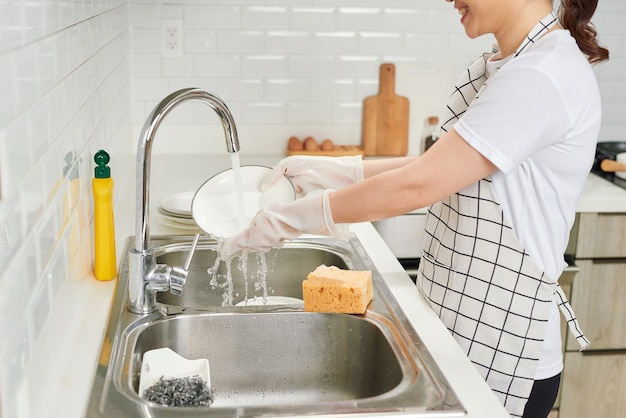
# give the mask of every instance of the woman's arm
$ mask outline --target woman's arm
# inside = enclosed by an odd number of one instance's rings
[[[329,199],[333,219],[335,223],[350,223],[370,221],[404,214],[416,209],[428,206],[488,176],[497,170],[491,162],[462,139],[455,130],[452,129],[443,136],[424,154],[418,157],[410,157],[395,159],[367,161],[364,180],[330,194]]]
[[[365,179],[381,173],[387,171],[398,168],[410,163],[418,157],[412,156],[407,157],[401,157],[389,158],[373,159],[363,160],[363,173]]]

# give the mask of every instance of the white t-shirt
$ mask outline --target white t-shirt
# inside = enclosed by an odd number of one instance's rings
[[[601,121],[601,101],[595,75],[588,62],[567,30],[555,30],[543,36],[527,51],[515,58],[493,59],[487,63],[487,86],[454,127],[461,137],[493,163],[499,170],[491,176],[493,187],[504,213],[524,247],[538,266],[550,277],[558,278],[565,267],[564,254],[575,215],[575,210],[583,185],[592,165]],[[558,374],[562,369],[560,326],[560,314],[554,301],[548,326],[548,330],[535,378],[544,379]]]

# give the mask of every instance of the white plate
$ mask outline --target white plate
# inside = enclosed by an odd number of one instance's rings
[[[171,215],[166,212],[159,212],[159,216],[163,219],[165,219],[171,222],[177,223],[190,226],[197,227],[195,221],[191,218],[182,217],[175,215]]]
[[[173,218],[162,216],[160,216],[159,220],[165,226],[182,230],[189,231],[198,232],[199,230],[198,226],[194,223],[194,225],[181,222]]]
[[[176,213],[170,212],[166,210],[159,206],[157,209],[159,213],[160,214],[167,217],[186,220],[193,220],[193,217],[190,215],[184,215]]]
[[[207,359],[190,360],[183,357],[169,348],[160,348],[147,351],[144,353],[142,361],[139,385],[139,395],[143,397],[146,389],[157,383],[162,376],[166,379],[191,377],[198,376],[204,380],[210,391],[210,376],[209,363]]]
[[[290,304],[288,305],[298,304],[302,304],[304,300],[300,299],[291,297],[279,296],[268,296],[265,302],[263,296],[258,296],[260,297],[249,298],[246,304],[245,300],[238,303],[234,306],[252,306],[275,305],[283,305]]]
[[[194,195],[194,192],[183,192],[181,193],[177,193],[164,197],[160,202],[160,207],[164,210],[174,215],[179,215],[189,217],[191,216],[191,206]]]
[[[241,167],[243,210],[242,214],[234,177],[234,171],[230,169],[217,174],[205,182],[197,191],[192,202],[192,214],[197,225],[206,233],[215,236],[225,238],[233,236],[245,228],[258,211],[276,203],[287,203],[295,200],[295,192],[292,184],[285,176],[266,192],[260,192],[260,186],[265,176],[272,170],[268,167],[250,165]]]

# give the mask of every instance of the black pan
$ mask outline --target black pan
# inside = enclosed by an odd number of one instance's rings
[[[608,142],[597,142],[596,153],[594,163],[591,171],[609,180],[613,180],[615,176],[614,173],[606,172],[602,171],[600,167],[601,160],[608,159],[615,160],[618,153],[626,152],[626,141],[614,141]]]

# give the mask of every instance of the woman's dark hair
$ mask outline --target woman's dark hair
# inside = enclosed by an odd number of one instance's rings
[[[564,28],[569,30],[571,34],[575,39],[580,50],[588,57],[588,61],[593,64],[608,60],[609,56],[609,51],[598,43],[597,38],[597,32],[594,26],[590,21],[596,10],[598,0],[561,0],[561,4],[559,8],[559,18],[560,22]]]

